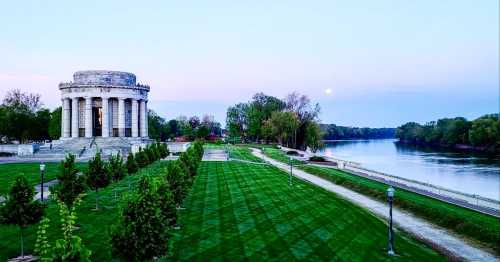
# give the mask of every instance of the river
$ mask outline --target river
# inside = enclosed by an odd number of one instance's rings
[[[363,167],[406,178],[424,182],[467,193],[475,194],[493,199],[500,200],[500,155],[494,156],[487,156],[483,154],[445,150],[440,150],[397,143],[394,139],[381,139],[379,140],[344,140],[326,142],[325,148],[320,152],[324,155],[360,163]]]

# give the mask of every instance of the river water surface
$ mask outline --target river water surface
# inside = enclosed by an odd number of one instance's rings
[[[326,147],[320,152],[325,155],[360,163],[363,167],[406,178],[424,182],[467,193],[479,195],[493,199],[500,200],[500,155],[494,156],[487,156],[482,154],[463,152],[444,151],[433,149],[401,144],[392,139],[383,139],[381,140],[359,140],[326,142]]]

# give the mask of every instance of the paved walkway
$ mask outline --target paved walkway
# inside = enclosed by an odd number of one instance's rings
[[[454,256],[461,258],[467,261],[500,261],[495,256],[491,254],[473,246],[446,230],[408,213],[397,208],[393,208],[393,214],[394,224],[399,228],[410,233],[419,239],[436,246],[450,253]],[[372,199],[368,197],[350,190],[318,177],[294,168],[292,174],[296,177],[311,183],[332,192],[368,210],[378,216],[384,219],[388,219],[388,205]],[[290,172],[290,166],[265,156],[259,149],[252,149],[252,153],[256,156],[285,171]]]

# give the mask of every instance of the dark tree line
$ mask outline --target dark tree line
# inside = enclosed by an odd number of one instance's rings
[[[488,151],[493,151],[500,152],[500,121],[498,113],[497,114],[486,115],[472,121],[469,121],[462,117],[452,118],[445,118],[430,122],[423,125],[413,122],[407,123],[397,128],[396,136],[400,141],[408,143],[454,147],[471,147],[477,149]]]
[[[51,112],[49,109],[43,108],[39,94],[32,94],[24,93],[16,89],[8,92],[0,105],[0,137],[1,141],[8,142],[15,140],[21,142],[35,141],[58,138],[60,134],[60,130],[61,113],[59,108]]]
[[[338,126],[334,124],[322,124],[321,127],[324,133],[324,139],[327,140],[357,139],[383,139],[394,138],[396,130],[395,128],[368,128],[366,127],[362,128],[356,127],[352,127]]]
[[[206,139],[208,136],[213,135],[219,137],[222,135],[222,131],[220,123],[215,121],[212,116],[206,115],[201,119],[195,115],[189,118],[181,116],[176,119],[172,119],[168,121],[158,115],[153,111],[149,109],[149,137],[159,141],[164,141],[176,138],[177,137],[182,137],[186,140],[192,141],[196,139]]]

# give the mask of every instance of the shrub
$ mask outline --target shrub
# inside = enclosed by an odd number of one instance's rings
[[[156,161],[157,159],[157,157],[155,153],[154,148],[152,145],[148,145],[150,146],[147,146],[144,152],[145,152],[148,159],[148,164],[150,164]]]
[[[124,178],[126,173],[124,164],[123,163],[123,159],[120,154],[119,152],[117,155],[111,155],[109,159],[108,163],[106,166],[106,171],[111,179],[116,182]]]
[[[135,158],[136,161],[139,168],[143,168],[147,166],[149,163],[148,156],[147,158],[146,154],[142,148],[139,148],[139,151],[136,153]]]
[[[171,191],[173,195],[173,199],[176,205],[179,206],[187,193],[187,188],[189,185],[187,180],[189,176],[185,172],[180,166],[178,161],[172,161],[174,162],[169,162],[165,169],[165,174],[164,179],[166,184],[168,184]]]
[[[86,181],[88,186],[96,192],[96,210],[98,210],[98,189],[103,188],[110,184],[110,177],[104,166],[100,153],[97,153],[93,159],[88,162],[88,170],[86,176]]]
[[[51,188],[51,192],[55,195],[57,199],[63,201],[69,208],[73,204],[74,200],[81,194],[85,192],[85,180],[83,176],[79,176],[78,171],[75,166],[75,156],[71,154],[68,154],[63,162],[61,160],[60,171],[57,177],[58,181],[58,184]]]
[[[292,155],[296,156],[300,154],[296,151],[292,150],[288,151],[285,153],[288,155]]]
[[[162,212],[160,203],[161,203],[155,183],[152,182],[148,176],[143,176],[139,182],[138,191],[126,196],[124,204],[121,209],[118,224],[112,227],[111,236],[112,253],[117,256],[129,261],[140,261],[149,260],[155,257],[166,253],[167,231],[166,220]]]
[[[310,161],[319,162],[326,162],[326,159],[324,157],[318,156],[313,156],[309,158]]]
[[[138,170],[138,165],[134,157],[134,155],[133,153],[129,153],[126,164],[128,174],[132,174],[137,172]]]
[[[34,196],[34,188],[30,186],[27,180],[24,176],[18,176],[15,180],[12,186],[7,199],[3,206],[1,206],[0,213],[0,222],[3,224],[14,225],[18,226],[20,231],[21,254],[24,258],[24,229],[29,225],[37,223],[42,218],[44,211],[42,203],[33,200]]]
[[[158,188],[159,201],[160,209],[164,218],[166,219],[166,223],[170,225],[175,225],[177,220],[176,207],[176,206],[173,195],[171,190],[170,185],[166,179],[162,179]]]

